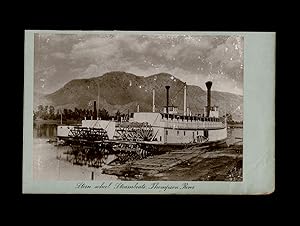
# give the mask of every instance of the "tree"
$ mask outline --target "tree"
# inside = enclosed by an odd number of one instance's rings
[[[43,109],[43,105],[39,105],[38,107],[38,111],[42,112],[44,108]]]
[[[109,115],[107,110],[104,108],[100,109],[102,110],[99,109],[98,113],[99,112],[98,116],[102,119],[104,120],[108,120],[109,119]]]
[[[59,109],[56,111],[55,118],[53,119],[57,120],[61,118],[61,113]]]
[[[72,109],[68,109],[68,119],[72,119],[70,120],[74,119],[74,115]]]
[[[120,121],[121,114],[119,110],[118,110],[115,115],[117,121]]]
[[[44,106],[40,116],[42,119],[47,120],[48,118],[48,106],[46,106],[48,105]]]
[[[38,108],[37,112],[36,113],[36,118],[42,118],[44,109],[43,105],[39,105]]]
[[[68,109],[63,109],[63,117],[66,119],[70,118],[69,117],[68,113]]]
[[[52,106],[50,106],[49,109],[49,119],[55,119],[55,114],[54,116],[55,110],[56,109]]]
[[[35,111],[33,111],[33,120],[36,120],[37,116]]]

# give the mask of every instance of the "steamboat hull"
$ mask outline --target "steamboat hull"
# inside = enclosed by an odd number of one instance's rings
[[[226,144],[227,137],[222,139],[212,141],[206,140],[202,142],[176,143],[162,143],[155,141],[133,141],[113,139],[101,140],[93,140],[86,137],[85,138],[81,137],[77,137],[65,136],[58,135],[57,138],[58,141],[63,141],[65,145],[69,145],[93,148],[99,150],[106,149],[110,152],[114,153],[114,147],[122,145],[124,147],[131,147],[129,146],[135,147],[139,146],[151,151],[151,149],[156,152],[170,152],[173,150],[183,149],[191,147],[204,147],[206,148],[220,146]],[[69,129],[74,128],[72,127],[68,127]],[[131,150],[126,150],[129,151]]]

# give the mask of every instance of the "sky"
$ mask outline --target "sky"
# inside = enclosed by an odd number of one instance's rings
[[[242,36],[191,35],[182,33],[178,34],[147,34],[115,33],[97,34],[93,33],[87,34],[52,34],[43,33],[39,34],[35,34],[34,49],[34,86],[36,92],[46,94],[54,92],[65,85],[68,82],[74,79],[97,77],[111,71],[123,71],[134,74],[138,76],[148,76],[159,73],[169,73],[189,85],[196,85],[205,88],[205,82],[209,80],[213,81],[213,85],[212,90],[227,92],[243,95],[243,77],[244,67],[243,63],[244,41]]]

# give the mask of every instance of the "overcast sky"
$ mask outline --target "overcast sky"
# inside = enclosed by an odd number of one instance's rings
[[[140,76],[147,76],[163,72],[171,74],[190,85],[197,85],[204,88],[205,81],[209,80],[213,81],[213,85],[212,90],[223,91],[243,95],[243,38],[239,36],[213,36],[164,34],[150,35],[149,34],[139,35],[125,33],[111,34],[35,34],[35,91],[43,93],[50,93],[55,91],[60,88],[72,79],[96,77],[111,71],[124,71]]]

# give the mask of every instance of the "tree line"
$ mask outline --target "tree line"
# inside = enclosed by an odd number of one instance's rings
[[[60,120],[61,118],[64,120],[74,120],[79,121],[83,120],[86,116],[87,119],[91,119],[93,116],[95,120],[95,115],[93,110],[85,109],[81,109],[75,108],[74,110],[65,108],[63,109],[56,109],[52,106],[47,106],[39,105],[36,111],[33,111],[33,118],[34,120],[38,119],[49,120]],[[124,119],[127,115],[123,114],[122,115],[120,111],[118,111],[113,115],[109,115],[108,111],[104,108],[97,110],[97,117],[101,118],[103,120],[110,120],[113,118],[116,120],[120,121],[122,116]]]

